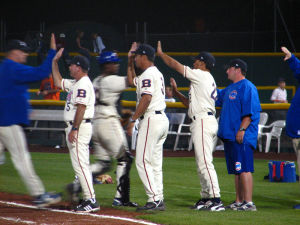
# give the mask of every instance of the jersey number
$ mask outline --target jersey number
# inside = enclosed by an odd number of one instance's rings
[[[214,83],[211,85],[215,88],[214,89],[211,94],[211,98],[215,100],[213,101],[217,101],[217,91],[215,85],[215,83]]]

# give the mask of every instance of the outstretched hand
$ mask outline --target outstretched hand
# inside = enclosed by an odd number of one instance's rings
[[[129,58],[133,56],[135,54],[132,52],[136,51],[137,47],[137,43],[135,42],[133,42],[130,49],[128,53],[128,56]]]
[[[52,59],[55,61],[57,61],[61,58],[64,48],[61,48],[56,54],[54,58]]]
[[[50,46],[51,49],[56,50],[57,49],[56,46],[55,36],[54,33],[51,33]]]
[[[290,51],[285,47],[283,47],[285,46],[281,47],[282,52],[285,54],[284,62],[285,61],[291,58],[291,56],[292,56]]]
[[[173,92],[177,91],[177,84],[174,78],[170,78],[170,84],[173,90]]]
[[[163,53],[161,45],[161,43],[162,42],[158,41],[157,46],[157,52],[158,56],[161,56]]]

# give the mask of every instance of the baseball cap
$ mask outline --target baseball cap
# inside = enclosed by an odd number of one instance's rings
[[[20,50],[25,52],[29,52],[30,50],[30,49],[26,43],[22,41],[18,40],[10,40],[7,45],[6,49],[7,51],[16,50]]]
[[[282,77],[281,76],[278,80],[278,82],[285,82],[285,79]]]
[[[153,58],[154,60],[155,56],[155,49],[151,46],[147,44],[140,44],[138,48],[133,53],[140,55],[147,55],[149,58]]]
[[[197,60],[199,60],[205,62],[206,65],[208,69],[212,69],[215,65],[216,61],[213,55],[208,52],[204,51],[202,52],[200,52],[197,56],[192,59]]]
[[[117,53],[110,51],[104,51],[106,52],[102,52],[98,58],[97,59],[97,60],[99,64],[112,63],[116,63],[120,61],[120,59],[117,54]]]
[[[84,56],[76,56],[71,60],[70,65],[74,64],[81,67],[81,68],[85,70],[89,70],[90,66],[90,63],[88,59]]]
[[[59,36],[61,38],[65,38],[66,37],[64,33],[60,33]]]
[[[238,58],[235,59],[231,60],[227,66],[226,64],[226,69],[230,68],[231,67],[239,68],[242,70],[240,71],[247,72],[247,63],[244,61]]]

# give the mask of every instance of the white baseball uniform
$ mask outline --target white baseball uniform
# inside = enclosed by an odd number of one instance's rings
[[[120,185],[120,179],[123,175],[128,176],[125,170],[128,162],[124,159],[126,151],[128,151],[128,145],[125,133],[120,121],[120,116],[117,110],[117,103],[120,96],[121,92],[128,88],[127,81],[127,77],[123,77],[116,75],[111,75],[105,76],[101,75],[94,79],[93,84],[95,91],[96,98],[95,113],[93,123],[93,141],[95,153],[94,154],[96,159],[108,162],[106,163],[96,163],[91,165],[92,174],[103,173],[108,163],[109,165],[112,157],[119,160],[116,172],[117,187],[115,198],[122,198],[122,185]]]
[[[68,92],[66,103],[64,111],[64,119],[68,126],[65,131],[66,131],[66,139],[70,154],[72,165],[76,175],[78,178],[82,188],[83,193],[83,197],[86,201],[86,199],[95,198],[92,177],[89,165],[89,145],[92,135],[92,128],[91,119],[93,118],[94,114],[95,95],[93,86],[88,76],[83,76],[80,80],[76,81],[77,80],[62,79],[61,85],[62,89]],[[71,144],[68,139],[68,135],[71,130],[73,122],[76,112],[77,108],[77,104],[82,104],[86,106],[86,109],[84,114],[83,119],[78,130],[78,134],[77,141]]]
[[[213,157],[212,155],[215,142],[216,143],[218,127],[218,123],[215,117],[215,100],[217,96],[216,85],[214,78],[209,72],[198,69],[192,69],[188,66],[184,66],[184,77],[191,81],[189,93],[189,104],[188,115],[193,120],[190,127],[195,150],[195,156],[198,169],[198,173],[202,189],[201,194],[202,198],[216,198],[220,197],[220,192],[217,175],[213,163]]]
[[[164,112],[166,107],[165,98],[165,91],[164,78],[162,74],[154,65],[145,70],[142,74],[134,79],[134,83],[136,87],[137,97],[137,105],[144,94],[152,95],[151,101],[143,116],[139,117],[139,124],[136,151],[136,166],[140,177],[144,185],[145,190],[148,197],[148,202],[158,201],[164,199],[163,192],[163,177],[162,172],[163,150],[163,145],[166,139],[169,125],[169,121]]]

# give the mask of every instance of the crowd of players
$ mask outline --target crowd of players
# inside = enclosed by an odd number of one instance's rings
[[[195,149],[195,158],[201,187],[200,198],[191,208],[195,210],[222,211],[226,209],[241,211],[257,211],[256,206],[252,200],[253,184],[252,174],[254,169],[253,151],[256,147],[260,114],[261,108],[257,90],[254,84],[246,78],[247,70],[247,63],[240,59],[233,59],[227,64],[226,72],[232,84],[222,90],[218,89],[211,71],[216,63],[215,58],[209,52],[202,52],[194,59],[193,68],[184,65],[163,52],[161,43],[158,42],[156,51],[151,45],[133,43],[128,53],[127,76],[119,76],[119,58],[115,52],[106,51],[101,53],[97,60],[100,66],[101,74],[91,81],[88,75],[90,63],[86,57],[81,55],[74,57],[69,64],[70,76],[74,79],[66,79],[61,76],[58,64],[63,55],[64,48],[57,49],[54,34],[51,34],[50,47],[47,57],[39,67],[25,66],[29,50],[27,43],[17,40],[12,40],[8,43],[6,56],[0,65],[0,105],[5,106],[0,109],[0,156],[4,148],[9,151],[14,164],[29,192],[34,198],[33,202],[39,207],[49,206],[62,200],[60,194],[46,192],[42,183],[33,168],[23,128],[29,123],[30,106],[28,102],[28,83],[46,78],[52,72],[55,85],[68,93],[64,111],[64,117],[66,124],[66,139],[76,179],[66,187],[72,201],[75,205],[74,210],[78,212],[94,212],[100,210],[100,205],[97,201],[93,187],[96,176],[103,174],[111,169],[111,161],[113,157],[118,161],[116,170],[117,190],[111,205],[137,207],[137,211],[165,210],[162,167],[163,161],[163,145],[166,139],[169,126],[169,122],[165,112],[165,78],[154,63],[156,53],[167,66],[173,69],[191,82],[188,98],[179,92],[174,78],[169,79],[173,93],[188,109],[188,114],[192,122],[191,127],[192,138]],[[130,201],[130,181],[129,176],[133,158],[129,150],[126,137],[117,108],[117,103],[121,93],[130,86],[136,87],[137,101],[136,109],[130,118],[131,125],[138,121],[138,135],[136,143],[136,167],[147,196],[146,204],[142,207]],[[225,154],[228,173],[234,175],[236,196],[233,202],[226,206],[222,203],[217,175],[213,163],[213,148],[217,137],[221,138],[224,143]],[[287,115],[287,134],[292,138],[295,151],[297,155],[298,168],[300,173],[300,117],[300,92],[298,88]],[[288,62],[296,77],[300,82],[300,61],[284,47],[281,48],[285,55],[284,60]],[[89,142],[93,140],[96,162],[90,166],[89,157]],[[216,119],[215,106],[222,106],[219,123]],[[296,205],[297,210],[300,205]]]

